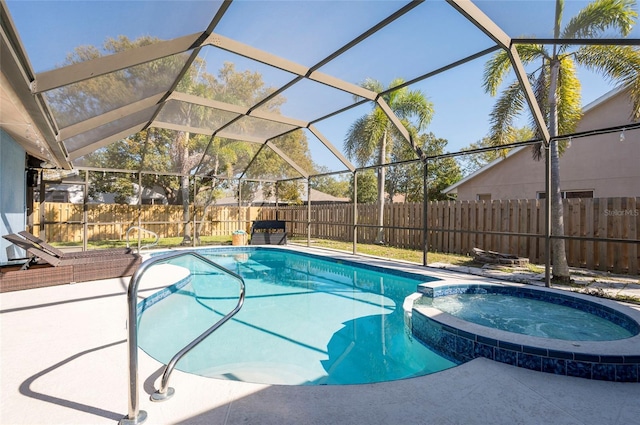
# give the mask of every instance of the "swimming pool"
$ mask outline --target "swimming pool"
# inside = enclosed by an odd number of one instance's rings
[[[270,384],[307,385],[355,384],[387,381],[428,374],[452,367],[460,363],[435,352],[413,337],[410,328],[406,326],[402,304],[407,296],[414,293],[418,285],[432,278],[345,261],[340,261],[279,248],[240,247],[198,250],[199,253],[242,276],[246,284],[245,304],[238,314],[184,357],[176,367],[182,371],[212,377]],[[143,306],[139,319],[139,346],[152,357],[164,363],[194,338],[234,307],[237,300],[237,285],[225,283],[225,276],[212,273],[189,257],[182,257],[171,263],[190,269],[192,277],[169,290],[170,295]]]

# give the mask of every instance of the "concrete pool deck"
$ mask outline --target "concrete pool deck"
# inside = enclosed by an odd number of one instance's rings
[[[479,358],[460,366],[427,376],[380,384],[340,386],[276,386],[210,379],[175,371],[169,384],[176,389],[175,397],[163,403],[151,403],[149,396],[162,371],[160,364],[139,350],[140,407],[148,413],[147,424],[259,424],[461,424],[640,424],[640,384],[596,381],[535,372]],[[0,294],[0,378],[1,392],[0,423],[4,425],[23,424],[90,424],[115,423],[127,413],[128,385],[126,330],[126,288],[130,279],[124,278],[67,285]],[[432,276],[468,280],[482,279],[440,270],[422,269]],[[151,294],[161,286],[147,280],[139,291],[142,296]]]

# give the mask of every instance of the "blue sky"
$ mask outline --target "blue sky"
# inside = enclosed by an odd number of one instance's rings
[[[201,1],[157,1],[7,1],[8,5],[36,73],[47,70],[64,62],[66,54],[79,45],[101,45],[106,38],[124,34],[133,39],[145,35],[168,39],[201,31],[207,27],[218,3]],[[308,66],[312,65],[405,3],[401,1],[316,1],[234,1],[215,32]],[[389,29],[374,35],[319,70],[356,84],[369,76],[387,85],[394,78],[410,79],[483,49],[491,44],[486,37],[444,3],[435,1],[422,4],[412,12],[389,25]],[[495,101],[481,90],[482,69],[488,57],[484,57],[411,86],[411,90],[420,90],[434,103],[435,115],[427,130],[449,141],[447,150],[456,151],[484,137],[489,130],[488,115]],[[512,36],[533,35],[551,38],[549,25],[555,2],[547,0],[526,1],[510,0],[506,1],[479,1],[477,5]],[[285,115],[311,117],[351,102],[351,96],[340,93],[335,97],[326,86],[307,83],[286,93],[290,102],[281,109]],[[259,70],[268,85],[279,85],[293,77],[281,71],[254,65],[230,54],[207,53],[208,71],[215,74],[223,60],[235,60],[237,69]],[[360,108],[316,125],[339,149],[349,124],[370,109]],[[614,87],[598,76],[579,69],[583,90],[583,104],[588,104]],[[338,163],[316,147],[315,141],[311,146],[315,161],[335,169]],[[565,5],[565,21],[585,5],[584,1],[566,0]],[[316,102],[303,104],[302,97],[315,96]],[[252,25],[242,25],[247,18]]]

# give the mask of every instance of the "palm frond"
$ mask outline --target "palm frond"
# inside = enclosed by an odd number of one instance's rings
[[[488,93],[492,96],[496,96],[499,87],[502,83],[505,77],[510,70],[512,65],[509,56],[506,51],[500,50],[494,54],[490,60],[485,64],[485,68],[483,74],[483,87],[486,93]]]
[[[500,146],[508,143],[508,138],[509,132],[513,126],[513,122],[516,116],[522,111],[524,104],[524,94],[518,82],[516,81],[509,85],[502,93],[498,99],[494,108],[490,115],[491,128],[489,137],[491,145],[496,146]]]
[[[397,97],[392,105],[394,113],[401,119],[411,120],[415,118],[414,126],[420,131],[422,130],[430,123],[434,113],[434,106],[432,102],[428,101],[424,93],[420,91],[409,91],[407,90]]]
[[[562,32],[562,38],[595,38],[601,36],[608,28],[623,36],[627,36],[630,32],[635,24],[636,19],[638,15],[634,8],[636,4],[635,0],[595,0],[586,6],[571,19]]]
[[[505,77],[513,67],[507,51],[502,50],[495,53],[489,61],[485,65],[483,76],[483,89],[492,96],[496,95],[499,87],[502,83]],[[548,58],[549,56],[543,45],[532,44],[517,45],[518,54],[522,63],[526,65],[535,60],[542,58]]]
[[[564,56],[561,61],[558,84],[558,135],[573,133],[578,123],[582,116],[581,97],[581,83],[577,76],[576,68],[573,60],[571,56]],[[560,144],[561,154],[564,150],[564,144]]]
[[[631,46],[583,46],[575,53],[574,58],[577,63],[595,72],[602,74],[607,79],[628,90],[633,103],[633,113],[631,118],[635,120],[640,118],[640,51],[637,47]]]

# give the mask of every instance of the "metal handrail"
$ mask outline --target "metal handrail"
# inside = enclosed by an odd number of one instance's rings
[[[141,246],[138,246],[138,254],[142,249],[147,248],[149,248],[158,244],[160,238],[158,234],[154,232],[139,226],[131,226],[126,232],[126,247],[130,249],[129,236],[130,232],[135,229],[149,233],[153,235],[156,239],[153,243]]]
[[[177,253],[171,253],[157,256],[143,262],[131,278],[127,294],[128,302],[128,346],[129,368],[129,386],[128,415],[119,421],[119,425],[133,425],[143,423],[147,417],[147,413],[139,408],[139,388],[137,347],[137,291],[142,277],[149,268],[157,263],[188,255],[193,256],[210,265],[238,279],[240,283],[240,290],[239,301],[235,308],[175,355],[167,365],[163,374],[160,390],[152,395],[152,401],[167,400],[175,391],[167,386],[170,375],[178,361],[189,351],[202,341],[239,311],[245,300],[245,283],[243,278],[237,274],[219,265],[194,251],[182,251]]]

